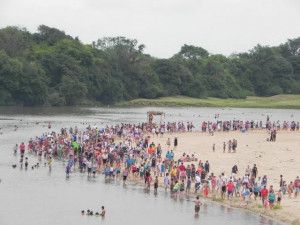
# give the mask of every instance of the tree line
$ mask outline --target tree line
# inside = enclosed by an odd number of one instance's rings
[[[113,104],[117,102],[141,98],[152,98],[181,95],[199,98],[211,97],[226,98],[245,98],[252,95],[259,96],[269,96],[279,94],[300,94],[300,38],[290,39],[285,43],[274,47],[258,45],[248,52],[233,54],[229,57],[219,54],[211,54],[206,50],[200,47],[189,45],[182,46],[179,52],[169,59],[159,59],[143,53],[145,46],[136,40],[123,37],[112,37],[102,38],[90,44],[84,44],[76,37],[74,38],[57,29],[39,25],[37,33],[30,33],[25,28],[13,27],[7,27],[0,30],[0,105],[18,105],[31,106],[48,104],[53,106],[87,104],[94,102],[100,102],[104,104]]]

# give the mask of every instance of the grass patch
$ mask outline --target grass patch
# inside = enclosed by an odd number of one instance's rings
[[[249,96],[245,99],[231,99],[209,98],[201,99],[182,96],[165,97],[154,99],[136,99],[134,100],[121,102],[116,104],[118,106],[158,106],[179,107],[183,106],[204,107],[221,107],[244,108],[289,108],[300,109],[300,95],[275,95],[277,96],[265,97],[259,97]]]
[[[275,210],[280,209],[282,209],[282,206],[278,205],[276,205],[272,208]]]
[[[222,202],[220,203],[224,202],[224,199],[220,197],[213,197],[212,200],[218,202]]]
[[[258,208],[263,208],[263,205],[258,205]]]

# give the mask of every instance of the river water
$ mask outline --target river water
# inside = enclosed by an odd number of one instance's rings
[[[0,112],[0,142],[0,180],[0,225],[48,225],[110,224],[114,225],[125,224],[187,224],[240,224],[278,224],[278,223],[250,212],[230,208],[208,201],[201,207],[200,217],[195,219],[193,199],[185,198],[176,200],[171,198],[169,194],[161,190],[155,195],[145,191],[144,187],[133,183],[129,183],[123,186],[122,182],[111,180],[105,180],[101,174],[94,178],[87,178],[87,174],[72,173],[68,180],[65,176],[65,162],[54,160],[52,173],[48,173],[48,168],[42,166],[38,169],[19,170],[20,168],[13,169],[11,165],[18,164],[19,156],[13,156],[13,147],[16,143],[20,144],[23,141],[27,143],[30,137],[40,136],[43,132],[48,132],[47,123],[52,122],[52,130],[59,132],[61,127],[77,126],[82,129],[88,124],[101,126],[108,125],[113,125],[117,123],[134,123],[145,122],[147,118],[146,114],[147,110],[158,110],[167,113],[161,118],[156,116],[154,120],[193,122],[198,130],[202,121],[209,120],[214,121],[214,114],[220,114],[219,120],[230,120],[234,119],[264,121],[269,114],[272,120],[293,120],[300,121],[300,110],[243,109],[199,108],[81,108],[72,107],[52,108],[27,108],[1,107]],[[90,216],[81,216],[80,211],[89,209],[95,211],[100,211],[102,204],[106,207],[107,215],[104,219]],[[30,165],[36,164],[37,160],[36,156],[28,155]],[[19,127],[17,131],[13,131],[15,126]]]

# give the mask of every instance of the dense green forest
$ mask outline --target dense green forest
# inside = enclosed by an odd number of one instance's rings
[[[285,43],[275,47],[257,45],[248,52],[232,55],[228,57],[219,54],[213,55],[206,50],[200,47],[189,45],[182,46],[179,52],[169,59],[159,59],[143,53],[145,46],[133,40],[122,37],[102,38],[90,44],[84,44],[76,37],[74,38],[57,29],[41,25],[36,33],[30,33],[25,28],[7,27],[0,30],[0,105],[22,105],[26,106],[41,105],[71,105],[95,103],[112,104],[117,102],[141,98],[155,98],[165,96],[182,95],[199,98],[211,97],[226,98],[244,98],[248,96],[269,96],[279,94],[300,94],[300,38],[289,40]]]

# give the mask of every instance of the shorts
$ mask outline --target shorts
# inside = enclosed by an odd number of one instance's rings
[[[226,187],[222,187],[222,191],[223,193],[226,192]]]
[[[233,191],[228,191],[228,195],[232,195]]]
[[[106,164],[107,160],[108,159],[103,159],[103,164]]]
[[[254,195],[257,196],[258,196],[258,192],[254,192]]]
[[[274,203],[274,198],[272,201],[270,198],[269,203],[272,204]]]
[[[299,193],[299,187],[296,187],[294,188],[295,194]]]
[[[127,177],[128,176],[123,176],[123,181],[126,181]]]
[[[204,189],[203,192],[206,197],[208,194],[208,190],[206,189]]]
[[[281,197],[278,197],[277,200],[279,203],[281,201]]]
[[[200,206],[197,206],[196,204],[195,208],[195,212],[199,212],[200,210]]]
[[[88,172],[90,173],[92,169],[90,168],[88,168]]]

